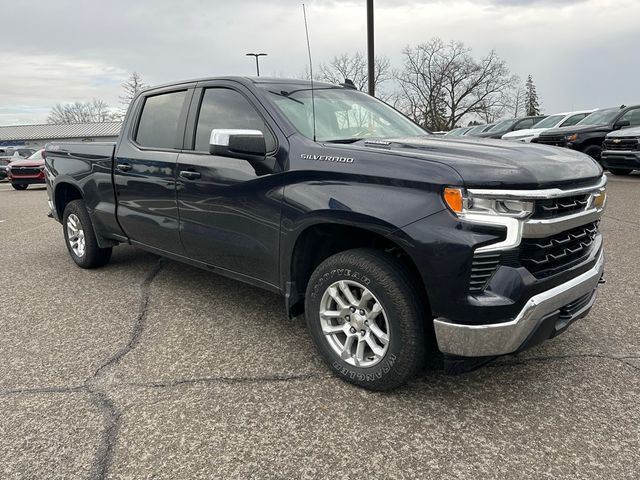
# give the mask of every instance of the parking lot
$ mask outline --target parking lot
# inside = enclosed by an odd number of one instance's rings
[[[112,262],[106,268],[90,271],[78,269],[67,254],[60,225],[47,217],[46,192],[42,187],[15,192],[7,183],[0,183],[0,381],[0,478],[345,478],[636,478],[640,457],[640,219],[640,174],[624,178],[609,177],[609,206],[602,225],[607,252],[606,280],[592,313],[561,336],[523,354],[502,358],[475,372],[451,377],[433,368],[401,390],[384,394],[361,390],[332,377],[316,355],[301,318],[288,320],[281,297],[228,279],[124,246],[115,249]]]

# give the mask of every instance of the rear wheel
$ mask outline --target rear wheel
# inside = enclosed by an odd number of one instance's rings
[[[110,259],[112,252],[112,248],[100,248],[97,242],[92,223],[82,199],[69,202],[65,208],[63,216],[63,227],[64,235],[67,247],[70,254],[75,263],[82,268],[93,268],[105,265]]]
[[[624,176],[631,174],[633,170],[631,169],[611,168],[607,169],[613,174],[615,175]]]
[[[18,184],[12,183],[12,187],[16,190],[26,190],[28,186],[28,184]]]
[[[602,148],[599,146],[595,145],[591,145],[591,146],[586,147],[583,152],[584,153],[590,156],[599,163],[601,159]]]
[[[374,390],[388,390],[400,386],[416,374],[425,364],[428,345],[425,332],[426,310],[420,300],[421,296],[407,270],[393,257],[387,253],[368,249],[355,249],[333,255],[319,265],[310,278],[305,299],[306,318],[308,329],[319,352],[334,373],[348,382]]]

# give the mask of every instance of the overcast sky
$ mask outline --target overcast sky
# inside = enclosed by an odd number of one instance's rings
[[[262,75],[296,76],[304,72],[307,60],[301,0],[111,0],[107,2],[84,0],[2,0],[2,31],[0,45],[0,125],[45,122],[50,107],[57,102],[87,101],[97,97],[117,107],[122,83],[134,69],[150,84],[214,75],[254,75],[256,65],[244,53],[262,50],[270,55],[261,59]],[[545,113],[576,109],[640,103],[640,0],[507,0],[443,1],[375,0],[376,52],[388,56],[396,69],[402,65],[402,48],[434,38],[463,41],[478,58],[494,48],[508,63],[512,71],[524,78],[532,73]],[[316,65],[340,53],[366,50],[365,1],[306,0],[313,58]]]

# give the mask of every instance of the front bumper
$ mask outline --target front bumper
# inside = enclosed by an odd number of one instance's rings
[[[604,150],[601,155],[601,162],[605,168],[640,169],[640,151],[636,152],[632,151],[608,151]]]
[[[9,170],[8,175],[9,182],[10,180],[12,184],[45,184],[45,176],[43,171],[39,172],[35,174],[26,174],[28,175],[20,174],[16,174],[10,171]]]
[[[533,345],[532,338],[540,336],[538,331],[543,329],[548,333],[544,339],[562,331],[573,321],[586,315],[595,300],[595,292],[604,270],[604,255],[601,251],[597,261],[591,269],[564,283],[531,297],[514,319],[507,322],[478,325],[458,324],[443,318],[435,318],[434,325],[438,346],[442,353],[464,357],[496,356],[512,353]],[[591,295],[577,310],[563,315],[559,315],[562,309],[587,296]],[[548,332],[549,321],[555,317],[556,321],[552,325],[553,329]]]

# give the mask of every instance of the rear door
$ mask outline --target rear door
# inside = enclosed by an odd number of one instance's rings
[[[279,162],[274,172],[257,171],[247,160],[209,154],[209,141],[212,129],[247,129],[263,131],[269,156],[276,156],[280,147],[286,143],[286,139],[269,118],[267,113],[250,91],[241,85],[231,81],[207,82],[195,91],[189,118],[185,147],[178,159],[178,186],[177,190],[181,237],[187,256],[219,268],[272,285],[279,284],[279,251],[280,214],[283,180]]]
[[[186,118],[193,91],[192,84],[154,91],[143,97],[138,98],[131,117],[121,134],[121,140],[114,162],[114,181],[118,203],[117,217],[122,228],[132,241],[175,254],[184,254],[180,240],[176,188],[176,162],[183,143]]]

